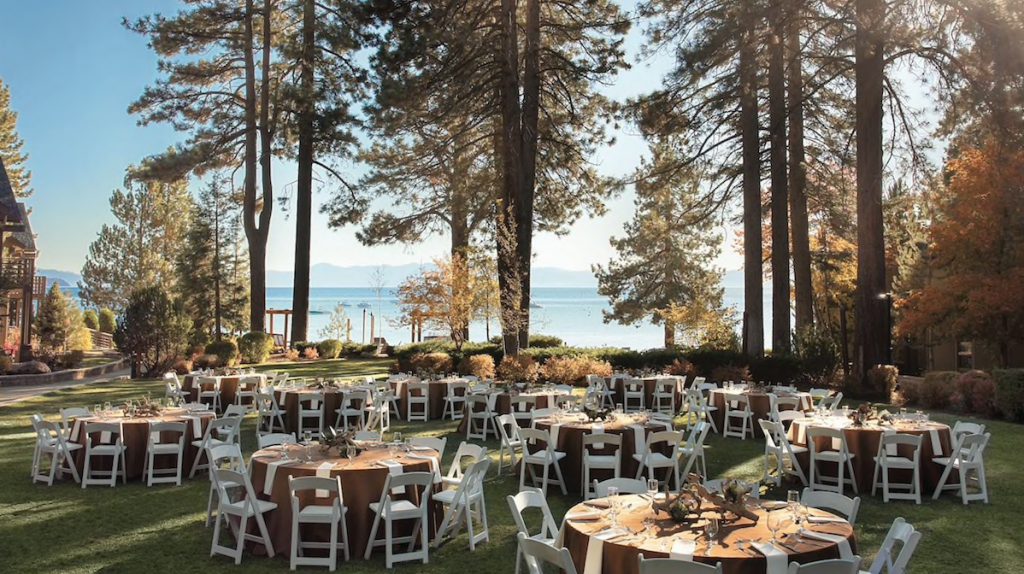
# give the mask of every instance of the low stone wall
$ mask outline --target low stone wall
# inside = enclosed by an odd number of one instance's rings
[[[104,364],[86,368],[63,370],[44,374],[22,375],[0,375],[0,387],[39,385],[79,380],[97,376],[121,370],[127,368],[128,363],[125,358],[112,358],[111,362]]]

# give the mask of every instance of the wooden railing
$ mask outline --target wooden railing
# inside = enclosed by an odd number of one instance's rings
[[[92,340],[92,345],[94,350],[110,350],[114,349],[114,345],[111,334],[96,330],[90,329],[89,330]]]

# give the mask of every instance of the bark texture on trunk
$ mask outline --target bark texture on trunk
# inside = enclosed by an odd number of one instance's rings
[[[744,252],[744,353],[756,357],[764,354],[763,286],[761,229],[760,152],[758,129],[757,83],[754,39],[756,33],[757,19],[749,7],[744,13],[744,30],[740,48],[739,69],[740,78],[742,157]]]
[[[537,159],[541,78],[540,59],[541,40],[540,19],[540,0],[527,0],[525,59],[524,65],[521,143],[522,155],[522,171],[517,226],[517,249],[519,258],[521,293],[520,311],[522,316],[519,334],[519,346],[526,349],[529,345],[531,289],[532,240]]]
[[[315,0],[304,0],[303,9],[302,49],[300,69],[301,96],[298,133],[296,229],[293,280],[293,316],[291,341],[308,341],[308,324],[310,277],[311,223],[314,152],[315,88],[314,80],[315,68]]]
[[[886,302],[881,296],[886,291],[882,201],[883,153],[883,114],[884,42],[882,28],[886,15],[885,0],[856,0],[856,133],[857,155],[856,169],[857,189],[857,235],[858,243],[855,330],[858,355],[855,359],[863,376],[872,367],[884,361],[888,344]]]
[[[789,14],[790,21],[789,32],[786,39],[789,57],[788,78],[789,200],[793,274],[795,297],[795,320],[797,330],[804,330],[814,325],[814,304],[811,267],[808,212],[806,190],[806,169],[804,140],[802,63],[800,31],[800,14],[796,2]]]
[[[265,241],[262,237],[257,221],[257,167],[258,161],[257,142],[260,135],[257,124],[257,104],[253,22],[255,10],[253,0],[246,0],[243,24],[244,62],[245,74],[245,112],[243,225],[250,254],[249,270],[250,278],[250,331],[263,331],[265,323]]]
[[[521,118],[518,71],[519,53],[518,49],[517,0],[502,0],[499,21],[501,36],[497,56],[502,78],[499,84],[499,98],[501,106],[500,133],[496,139],[497,155],[502,171],[502,183],[497,220],[497,257],[503,330],[502,336],[505,356],[513,357],[518,355],[520,346],[518,318],[521,312],[521,302],[516,287],[519,283],[519,252],[517,246],[517,234],[518,204],[521,182]]]
[[[774,0],[769,11],[769,64],[768,77],[770,138],[771,205],[771,232],[772,240],[771,263],[773,291],[772,298],[773,323],[772,328],[772,351],[777,353],[789,351],[791,338],[789,250],[786,106],[784,39],[785,19],[781,0]]]

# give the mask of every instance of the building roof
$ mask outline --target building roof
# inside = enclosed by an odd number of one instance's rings
[[[20,218],[23,223],[21,229],[12,233],[11,238],[18,243],[23,250],[34,252],[36,251],[35,236],[32,230],[28,213],[27,208],[24,203],[18,201],[17,205]]]
[[[0,159],[0,224],[5,230],[16,231],[21,231],[26,227],[23,222],[27,221],[27,217],[22,217],[25,213],[23,207],[20,209],[15,195],[5,168],[2,159]]]

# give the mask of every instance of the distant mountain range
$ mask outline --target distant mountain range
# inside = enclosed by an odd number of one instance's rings
[[[327,263],[318,263],[311,266],[311,287],[369,287],[378,268],[382,271],[384,286],[395,287],[408,277],[419,272],[421,265],[413,264],[374,266],[340,266]],[[553,267],[534,267],[532,277],[533,287],[562,287],[595,288],[598,283],[590,270],[571,270]],[[49,283],[55,282],[64,287],[75,287],[81,279],[80,273],[50,269],[38,269],[36,274],[47,277]],[[267,274],[267,287],[292,287],[292,271],[269,270]],[[743,270],[732,270],[725,273],[723,279],[723,286],[727,288],[743,288]]]

